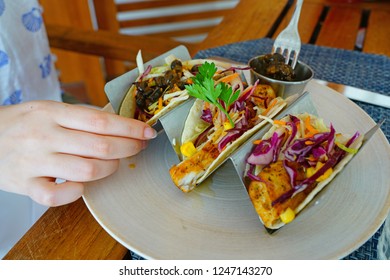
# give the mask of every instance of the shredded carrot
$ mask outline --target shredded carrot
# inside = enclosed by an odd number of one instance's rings
[[[161,110],[163,106],[163,100],[162,96],[161,96],[158,101],[158,109]]]
[[[260,144],[262,140],[260,139],[253,141],[253,144],[256,145]]]
[[[286,122],[284,121],[278,120],[274,120],[273,123],[278,125],[285,126],[286,124]]]
[[[313,143],[315,142],[309,140],[305,141],[305,143],[306,145],[310,145],[315,144]]]
[[[319,133],[319,131],[312,126],[310,122],[310,116],[309,116],[304,120],[306,129],[310,132],[305,135],[306,137],[310,137],[314,135],[315,134]]]
[[[215,123],[215,121],[217,118],[219,114],[219,110],[218,109],[213,117],[213,123]]]
[[[273,99],[272,102],[271,102],[266,110],[262,112],[262,115],[266,116],[269,112],[277,103],[277,99]]]
[[[163,97],[161,96],[158,101],[158,107],[154,112],[153,114],[155,115],[161,111],[163,107]]]
[[[188,84],[193,84],[193,82],[192,78],[188,78],[186,82]]]
[[[235,72],[237,73],[234,73],[230,75],[224,77],[219,80],[219,82],[229,83],[230,82],[239,76],[239,73]]]
[[[316,161],[316,158],[312,155],[311,154],[308,158],[309,161]]]

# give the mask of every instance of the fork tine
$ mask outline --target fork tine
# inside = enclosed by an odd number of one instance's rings
[[[285,56],[285,64],[288,64],[290,59],[291,49],[287,48],[285,51],[286,53],[284,54],[284,50],[282,54]]]
[[[298,51],[295,51],[294,54],[291,66],[294,70],[295,67],[298,59],[299,51],[299,49]]]

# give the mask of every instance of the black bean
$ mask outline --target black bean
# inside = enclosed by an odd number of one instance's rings
[[[171,64],[171,69],[177,72],[182,72],[182,62],[178,60],[174,60]]]

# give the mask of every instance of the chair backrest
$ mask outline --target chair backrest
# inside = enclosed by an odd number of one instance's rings
[[[169,37],[182,42],[198,42],[204,39],[205,35],[215,26],[220,22],[225,14],[233,9],[240,0],[163,0],[165,1],[157,0],[148,1],[132,0],[123,1],[115,0],[94,0],[94,6],[98,28],[114,31],[119,31],[122,33],[132,35],[145,35],[165,37]]]
[[[170,38],[184,44],[195,44],[200,42],[206,37],[208,32],[222,21],[224,15],[232,11],[240,0],[163,0],[165,1],[157,0],[146,1],[136,0],[93,0],[97,28],[132,35],[143,35]],[[106,70],[108,79],[126,71],[126,66],[121,62],[110,60],[105,60]]]

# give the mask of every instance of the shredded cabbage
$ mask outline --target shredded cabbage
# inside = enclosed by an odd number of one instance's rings
[[[141,50],[139,50],[136,57],[136,62],[139,73],[139,75],[141,75],[145,72],[144,65],[143,61],[142,54]]]
[[[189,97],[186,90],[181,90],[183,91],[177,91],[170,93],[168,93],[164,94],[163,99],[164,101],[181,95],[186,95],[186,96],[185,100],[186,99]]]
[[[352,154],[356,154],[358,151],[358,149],[350,148],[347,147],[341,143],[337,142],[335,142],[338,147],[343,150],[347,152]]]
[[[207,109],[202,110],[202,114],[200,118],[204,121],[211,124],[213,120],[212,114],[210,108],[205,108]]]

